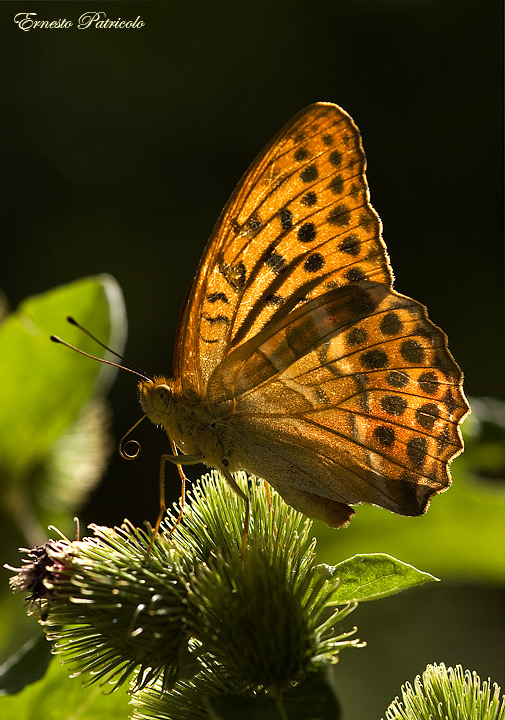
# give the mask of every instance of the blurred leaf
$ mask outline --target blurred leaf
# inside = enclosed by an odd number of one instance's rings
[[[46,463],[41,468],[39,477],[32,482],[37,506],[43,511],[47,508],[47,513],[43,513],[42,521],[59,525],[59,518],[56,513],[72,514],[81,507],[90,492],[101,478],[114,445],[109,433],[110,413],[107,405],[103,398],[96,398],[87,403],[77,419],[56,441]]]
[[[22,690],[25,686],[38,680],[44,675],[52,657],[50,644],[43,633],[39,631],[36,635],[26,642],[19,651],[0,666],[0,696],[7,694],[15,694]]]
[[[50,342],[49,336],[56,333],[85,351],[100,355],[102,351],[93,341],[65,320],[67,315],[72,315],[104,341],[120,348],[126,331],[125,313],[121,292],[115,280],[107,274],[79,280],[25,300],[16,312],[7,317],[0,328],[0,375],[3,379],[0,413],[0,461],[4,474],[3,483],[13,486],[26,471],[47,455],[53,443],[71,423],[75,421],[97,383],[102,390],[110,383],[115,371],[96,362],[86,361],[76,353]],[[111,338],[113,327],[116,336]]]
[[[42,679],[26,687],[19,694],[0,697],[0,719],[15,718],[19,720],[65,720],[69,718],[79,718],[79,720],[125,720],[129,715],[127,687],[121,688],[114,693],[105,695],[107,688],[102,688],[98,685],[82,689],[79,678],[70,679],[66,668],[55,660],[50,665],[48,670]]]
[[[0,507],[5,518],[2,527],[13,540],[10,524],[16,526],[28,543],[33,545],[46,539],[39,529],[49,522],[63,522],[56,512],[76,510],[86,488],[102,473],[106,451],[103,411],[91,407],[83,414],[86,404],[100,392],[104,392],[116,373],[116,369],[86,359],[69,349],[51,342],[50,335],[56,333],[86,351],[101,356],[103,350],[76,327],[66,322],[66,315],[71,314],[100,338],[121,350],[126,332],[125,312],[121,291],[115,280],[106,274],[82,279],[25,300],[16,312],[7,317],[0,327],[0,377],[4,378],[0,411]],[[84,484],[77,492],[71,483],[80,478]],[[64,440],[64,432],[72,434]]]
[[[357,555],[344,561],[333,568],[333,575],[339,577],[341,582],[334,596],[336,604],[344,604],[355,601],[359,602],[381,598],[398,593],[408,588],[438,580],[433,576],[418,570],[412,566],[401,562],[390,556],[381,554],[371,554],[367,555]]]
[[[465,451],[463,458],[463,464],[467,473],[471,476],[473,480],[486,482],[490,485],[494,484],[505,491],[505,402],[494,398],[469,398],[472,410],[464,425]]]
[[[26,610],[26,603],[21,601],[19,595],[14,595],[9,586],[7,573],[4,571],[2,578],[0,597],[0,664],[8,662],[9,658],[19,651],[22,646],[32,638],[37,629],[36,622],[32,616],[28,616]]]

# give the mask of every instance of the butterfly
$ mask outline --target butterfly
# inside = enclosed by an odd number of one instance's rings
[[[217,470],[237,493],[248,500],[232,475],[242,470],[268,481],[291,506],[334,527],[346,526],[354,512],[351,505],[367,502],[401,515],[416,516],[425,512],[432,496],[450,486],[449,463],[463,448],[459,425],[469,409],[462,390],[462,373],[449,352],[445,334],[428,319],[425,306],[392,290],[393,277],[377,214],[371,206],[365,172],[366,162],[359,131],[350,116],[337,105],[319,102],[296,114],[258,155],[237,186],[217,222],[203,254],[178,325],[172,378],[159,376],[139,382],[139,397],[145,416],[168,433],[173,453],[162,458],[180,465],[202,463]]]

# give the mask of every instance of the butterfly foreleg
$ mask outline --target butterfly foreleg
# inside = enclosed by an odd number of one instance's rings
[[[171,446],[173,451],[173,455],[166,453],[162,455],[160,459],[159,482],[159,511],[153,532],[153,538],[157,533],[166,510],[165,485],[165,471],[166,463],[170,462],[177,465],[181,481],[180,510],[178,516],[173,525],[169,533],[170,538],[181,520],[184,512],[185,500],[186,477],[182,468],[182,464],[197,464],[202,462],[202,458],[198,455],[190,456],[177,453],[177,448],[174,441],[170,440]]]

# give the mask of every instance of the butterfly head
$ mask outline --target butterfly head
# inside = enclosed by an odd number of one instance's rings
[[[173,394],[172,381],[162,376],[158,376],[151,380],[142,381],[138,384],[139,398],[144,413],[154,424],[158,425],[167,426],[167,420],[172,411],[173,403]]]

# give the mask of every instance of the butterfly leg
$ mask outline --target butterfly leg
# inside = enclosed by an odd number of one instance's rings
[[[169,538],[171,538],[174,531],[181,520],[183,515],[185,504],[185,497],[186,481],[187,479],[182,468],[182,464],[178,464],[177,467],[181,480],[181,485],[180,508],[179,514],[172,528],[169,533]],[[163,491],[161,491],[161,474],[160,476],[160,513],[162,506],[161,495],[162,493],[163,505],[165,507],[164,476],[164,471],[163,474]],[[178,455],[176,444],[171,438],[170,441],[174,456]],[[159,472],[161,473],[161,467]]]
[[[159,505],[159,511],[154,530],[154,535],[158,532],[161,522],[166,511],[165,486],[165,463],[170,460],[172,456],[165,454],[161,456],[160,462],[159,485],[159,496],[160,500]],[[180,464],[177,465],[181,481],[180,512],[169,534],[170,537],[179,523],[182,517],[185,504],[185,497],[186,477]]]
[[[185,500],[186,477],[182,468],[182,464],[197,464],[202,462],[201,456],[189,456],[177,453],[177,448],[173,440],[169,440],[174,454],[163,454],[160,459],[159,486],[159,511],[154,528],[152,537],[147,554],[150,553],[154,539],[159,530],[160,525],[166,510],[165,485],[165,468],[166,462],[171,462],[177,466],[181,480],[181,486],[180,509],[179,514],[174,524],[169,533],[170,538],[181,520],[184,512]]]

